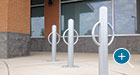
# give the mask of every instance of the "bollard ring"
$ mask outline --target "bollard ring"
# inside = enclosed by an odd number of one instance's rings
[[[93,26],[92,31],[92,38],[96,45],[99,46],[100,46],[100,43],[96,40],[95,35],[94,33],[96,32],[94,32],[96,28],[100,23],[100,21],[99,21]]]
[[[100,46],[100,43],[96,40],[94,32],[96,28],[100,23],[100,21],[99,21],[93,26],[92,33],[92,38],[96,45]],[[114,39],[115,34],[112,26],[109,22],[108,25],[110,28],[112,32],[112,37],[109,43],[108,42],[108,46],[110,46]]]
[[[52,31],[48,36],[48,41],[51,45],[52,43],[50,40],[50,36],[52,35]],[[57,45],[60,41],[60,36],[57,32],[56,34],[58,37],[58,41],[56,43]]]
[[[109,22],[108,25],[110,28],[112,32],[112,37],[109,43],[108,44],[109,47],[112,43],[114,39],[115,35],[114,30],[111,24]]]
[[[70,29],[66,29],[63,34],[63,38],[64,42],[68,45],[68,43],[65,39],[66,32],[70,31],[68,30]],[[76,42],[75,40],[74,45],[78,42],[79,38],[78,33],[74,28],[74,32],[76,33]]]

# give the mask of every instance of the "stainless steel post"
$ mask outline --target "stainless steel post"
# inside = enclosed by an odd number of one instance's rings
[[[74,20],[73,19],[69,19],[68,22],[68,28],[63,34],[63,38],[64,42],[68,45],[68,67],[74,67],[74,46],[78,41],[78,34],[76,30],[74,30]],[[68,44],[65,39],[65,35],[68,30]],[[74,31],[76,33],[77,37],[77,39],[75,43],[74,41]]]
[[[74,65],[74,22],[71,18],[68,23],[68,30],[69,28],[68,37],[68,45],[69,43],[68,48],[68,65],[69,67],[73,67]]]
[[[93,41],[94,41],[97,46],[98,44],[99,50],[99,75],[108,75],[108,46],[113,42],[114,38],[114,31],[113,26],[111,26],[108,22],[108,9],[106,7],[102,6],[100,9],[99,18],[99,22],[97,22],[94,26],[92,30],[92,35]],[[97,27],[98,24],[99,26],[99,42],[97,41],[96,40],[94,32],[96,27]],[[112,37],[110,42],[108,44],[108,24],[111,29],[112,33]]]
[[[52,44],[52,60],[53,62],[56,61],[56,51],[57,47],[56,46],[60,41],[60,36],[57,32],[56,25],[53,25],[52,28],[52,32],[49,34],[48,39],[49,43]],[[50,37],[52,34],[52,42],[50,41]],[[58,36],[58,42],[57,42],[56,38],[57,40],[57,34]]]
[[[101,9],[100,7],[100,15],[99,20],[100,20],[99,35],[99,41],[101,45],[99,47],[99,75],[108,75],[108,24],[107,26],[108,22],[107,8],[106,7],[102,7]]]
[[[52,61],[56,61],[56,26],[54,24],[52,27]]]

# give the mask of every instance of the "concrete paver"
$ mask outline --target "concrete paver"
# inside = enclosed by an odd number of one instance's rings
[[[6,65],[2,62],[4,61],[8,64],[10,71],[10,75],[98,75],[98,54],[92,53],[75,53],[75,65],[79,67],[70,68],[64,67],[63,66],[67,64],[67,53],[57,53],[57,57],[58,61],[56,62],[51,62],[51,53],[43,52],[32,52],[30,56],[22,57],[13,58],[9,59],[0,59],[0,75],[8,75]],[[111,54],[109,54],[109,75],[140,75],[140,55],[136,54],[131,56],[131,60],[130,63],[133,64],[134,68],[131,68],[128,64],[120,65],[114,62],[113,59],[113,55]]]

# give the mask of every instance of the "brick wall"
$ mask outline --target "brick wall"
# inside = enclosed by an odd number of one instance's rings
[[[8,19],[8,0],[0,0],[0,31],[3,31],[1,32],[6,31],[7,31]]]
[[[8,10],[8,31],[11,32],[15,32],[27,34],[30,34],[30,5],[31,3],[30,2],[32,1],[28,0],[9,0],[8,7],[9,7]]]
[[[15,32],[19,33],[30,34],[30,0],[0,0],[0,32]]]
[[[45,36],[46,38],[51,31],[52,27],[53,24],[57,25],[57,32],[59,32],[59,6],[60,8],[59,4],[59,0],[52,0],[53,2],[54,3],[50,6],[48,3],[48,0],[45,0]]]
[[[19,33],[30,34],[30,9],[31,1],[29,0],[0,0],[0,32],[15,32]],[[56,24],[57,26],[57,32],[59,32],[59,13],[60,15],[59,10],[59,0],[52,0],[53,2],[52,6],[48,5],[48,0],[45,0],[45,36],[47,37],[50,32],[51,32],[51,28],[53,24]]]

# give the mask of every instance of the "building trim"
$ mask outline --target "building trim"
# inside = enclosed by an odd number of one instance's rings
[[[135,36],[140,36],[140,34],[115,34],[116,37],[119,36],[123,37],[130,36],[130,37]],[[87,36],[82,35],[77,37],[92,37],[92,35],[85,35]],[[95,37],[98,37],[98,35],[95,35]],[[110,37],[113,35],[108,35]],[[73,36],[76,37],[78,36]],[[68,37],[67,35],[66,37]],[[62,36],[61,35],[61,37],[62,37]]]
[[[61,21],[62,23],[61,18],[61,0],[59,0],[59,34],[61,34],[61,23],[62,25]]]
[[[112,25],[115,30],[115,0],[112,0]]]
[[[61,3],[68,3],[80,1],[84,1],[82,0],[70,0],[68,1],[61,1]]]
[[[33,37],[29,37],[32,38],[46,38],[43,36],[35,36]]]
[[[44,4],[34,4],[36,5],[31,5],[31,9],[33,7],[37,7],[44,6]]]

